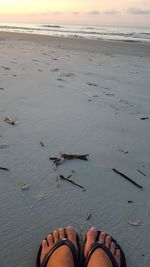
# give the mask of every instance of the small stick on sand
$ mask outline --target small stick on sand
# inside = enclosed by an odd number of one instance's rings
[[[4,167],[0,167],[1,170],[9,171],[9,169]]]
[[[70,176],[67,177],[67,178],[62,175],[60,175],[60,179],[67,181],[83,189],[83,191],[86,191],[86,189],[82,186],[78,184],[72,180],[69,179],[68,177],[70,177]],[[72,175],[71,174],[71,176],[72,176]]]
[[[90,155],[88,154],[82,154],[84,155],[78,154],[62,154],[61,152],[61,156],[65,158],[66,159],[74,159],[87,160],[85,161],[89,160],[86,158]]]
[[[90,220],[90,219],[92,215],[89,211],[86,216],[86,219],[87,221]]]
[[[118,169],[113,168],[112,170],[123,177],[127,180],[131,182],[133,184],[139,188],[143,188],[144,187],[140,185],[124,174],[117,170]]]
[[[41,141],[40,140],[40,145],[43,147],[45,147],[44,143]]]
[[[141,171],[138,169],[136,170],[139,172],[144,176],[146,176],[146,174],[145,174]]]

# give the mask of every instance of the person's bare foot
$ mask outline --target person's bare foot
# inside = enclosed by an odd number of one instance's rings
[[[97,248],[93,253],[88,263],[88,267],[95,267],[93,266],[102,267],[112,267],[112,263],[107,254],[101,248]],[[98,242],[105,244],[105,245],[111,252],[114,256],[118,264],[118,266],[120,266],[121,254],[120,250],[116,248],[115,242],[111,241],[111,237],[106,233],[105,232],[101,232],[98,239]],[[86,243],[84,249],[84,257],[86,257],[86,256],[89,251],[92,244],[96,242],[97,237],[98,233],[95,227],[93,227],[87,232]]]
[[[60,228],[54,231],[53,232],[53,233],[48,235],[47,237],[47,241],[45,240],[42,241],[42,247],[40,260],[41,264],[45,256],[54,246],[57,243],[61,240],[65,238],[69,239],[74,244],[78,254],[78,249],[76,237],[76,232],[73,228],[72,226],[69,226],[64,229],[65,228]],[[55,266],[64,267],[75,267],[72,253],[70,249],[67,245],[62,245],[54,251],[54,252],[50,257],[47,264],[47,267],[57,267]]]

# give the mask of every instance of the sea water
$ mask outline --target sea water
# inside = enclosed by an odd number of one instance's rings
[[[71,37],[76,38],[94,39],[101,40],[111,40],[132,41],[140,41],[149,42],[150,40],[150,28],[143,28],[111,27],[92,26],[78,25],[65,25],[59,24],[61,25],[53,24],[40,24],[18,23],[0,23],[0,31],[18,32],[23,33],[28,33],[53,36]]]

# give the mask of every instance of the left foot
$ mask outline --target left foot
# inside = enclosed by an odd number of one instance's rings
[[[108,256],[103,249],[99,248],[97,248],[93,253],[88,263],[88,266],[86,267],[96,267],[94,266],[103,267],[113,267],[112,264],[112,263]],[[110,250],[116,260],[118,264],[118,266],[120,266],[121,254],[119,249],[115,247],[117,246],[115,244],[111,239],[111,238],[107,233],[103,232],[102,232],[99,234],[98,241],[99,242],[103,244]],[[87,233],[87,238],[84,250],[84,258],[90,250],[92,244],[96,242],[97,238],[98,232],[95,227],[92,227]]]

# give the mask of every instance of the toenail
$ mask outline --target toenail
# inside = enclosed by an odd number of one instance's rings
[[[97,231],[96,227],[91,227],[91,229],[89,230],[96,232]]]
[[[72,230],[73,230],[73,228],[70,224],[67,228],[67,229]]]

